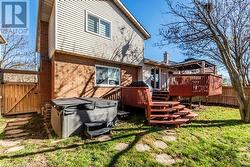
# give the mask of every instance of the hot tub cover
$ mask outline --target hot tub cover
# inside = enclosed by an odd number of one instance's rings
[[[68,137],[72,135],[77,135],[83,132],[84,123],[106,123],[106,127],[112,127],[116,121],[118,101],[108,100],[103,99],[99,98],[64,98],[62,99],[58,99],[52,100],[53,105],[52,109],[51,118],[51,123],[54,130],[59,137],[63,138]]]
[[[117,101],[107,100],[99,98],[61,98],[63,99],[58,99],[52,100],[52,103],[57,106],[62,108],[61,112],[62,111],[69,109],[87,110],[93,110],[96,108],[106,108],[113,107],[117,106]]]
[[[101,99],[102,98],[64,98],[62,99],[56,99],[51,101],[53,102],[55,106],[60,107],[58,111],[62,113],[62,115],[70,115],[74,114],[79,116],[83,122],[110,122],[114,120],[117,115],[117,109],[118,103],[117,101]]]

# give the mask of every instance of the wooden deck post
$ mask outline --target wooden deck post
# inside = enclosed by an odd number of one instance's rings
[[[2,97],[3,99],[3,85],[4,84],[0,83],[0,118],[2,118],[2,114],[3,102]]]
[[[205,74],[206,62],[204,61],[202,61],[202,65],[201,72],[203,74]]]
[[[192,109],[192,97],[190,97],[190,104],[189,108]]]

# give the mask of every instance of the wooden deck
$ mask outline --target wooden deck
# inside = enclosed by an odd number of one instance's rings
[[[152,96],[152,100],[155,101],[168,101],[170,96],[169,97],[169,92],[168,91],[164,91],[154,90]]]
[[[174,101],[153,101],[151,97],[151,94],[148,88],[142,87],[125,87],[123,88],[122,89],[122,104],[126,106],[137,107],[143,108],[145,109],[146,117],[150,125],[151,124],[157,124],[174,125],[178,127],[183,124],[188,123],[194,118],[198,115],[194,113],[183,105],[180,104],[180,102]]]
[[[169,92],[170,96],[180,96],[185,97],[204,96],[211,96],[218,95],[222,94],[222,77],[220,76],[215,75],[211,74],[177,74],[172,77],[171,80],[169,88]]]

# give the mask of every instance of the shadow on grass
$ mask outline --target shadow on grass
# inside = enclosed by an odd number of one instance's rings
[[[235,126],[238,126],[244,124],[241,120],[231,119],[227,119],[229,120],[195,120],[191,122],[193,123],[186,126],[183,126],[183,128],[198,127],[202,128],[217,127]]]
[[[8,158],[19,158],[28,156],[33,155],[45,153],[52,152],[59,150],[65,150],[79,147],[84,145],[87,146],[85,145],[97,144],[111,142],[109,141],[120,140],[118,139],[134,136],[138,134],[136,133],[132,133],[134,134],[125,135],[113,138],[110,140],[101,142],[97,141],[86,143],[77,144],[73,144],[65,146],[60,147],[56,146],[55,146],[52,148],[42,150],[38,151],[31,152],[27,153],[20,154],[7,156],[8,155],[4,156],[0,156],[0,160]]]
[[[138,143],[145,135],[156,132],[162,130],[162,128],[157,128],[149,126],[145,126],[146,121],[143,113],[135,115],[133,113],[131,119],[127,120],[121,122],[125,124],[129,124],[130,123],[136,125],[141,125],[136,128],[127,128],[123,127],[119,128],[119,127],[113,129],[114,132],[124,132],[125,134],[121,135],[117,136],[115,136],[110,140],[101,142],[99,141],[92,141],[84,143],[70,144],[71,145],[61,146],[55,146],[49,147],[36,151],[34,151],[23,153],[11,155],[0,155],[0,160],[6,159],[21,158],[29,156],[47,153],[53,152],[59,150],[68,150],[84,146],[99,144],[104,144],[109,142],[134,136],[134,139],[125,150],[118,152],[113,156],[108,165],[109,166],[115,166],[120,157],[126,153]],[[36,127],[34,131],[38,131]],[[134,132],[132,131],[137,131],[138,129],[138,132]],[[130,134],[127,134],[125,133],[129,133]],[[30,128],[33,129],[35,128]]]
[[[135,136],[135,138],[129,145],[125,150],[119,152],[115,155],[112,158],[108,166],[115,166],[115,165],[120,157],[121,156],[127,152],[133,147],[134,147],[139,140],[144,136],[151,133],[158,131],[159,131],[159,129],[153,128],[147,128],[140,129],[140,128],[136,130],[145,130],[142,132],[137,132],[129,134],[127,134],[115,137],[110,140],[101,142],[99,141],[95,141],[86,143],[74,144],[69,145],[60,147],[56,146],[55,146],[45,149],[37,151],[12,155],[8,155],[0,156],[0,160],[6,159],[21,158],[28,156],[52,152],[59,150],[67,150],[80,147],[83,146],[98,144],[102,143],[106,143],[117,140],[127,138],[133,136]],[[131,130],[128,127],[127,131]]]
[[[125,150],[119,152],[115,155],[113,156],[111,161],[110,162],[108,166],[111,167],[115,166],[115,165],[120,157],[124,154],[126,153],[137,144],[140,140],[144,136],[151,133],[159,131],[160,130],[155,129],[151,128],[153,129],[150,129],[144,132],[138,133],[135,137],[135,138],[129,145]]]

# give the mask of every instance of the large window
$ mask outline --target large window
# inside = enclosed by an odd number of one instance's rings
[[[96,85],[99,86],[119,86],[120,84],[120,69],[118,68],[103,66],[96,66]]]
[[[93,33],[94,33],[103,37],[110,38],[111,38],[111,24],[110,22],[103,19],[99,17],[94,15],[87,12],[87,31]]]

